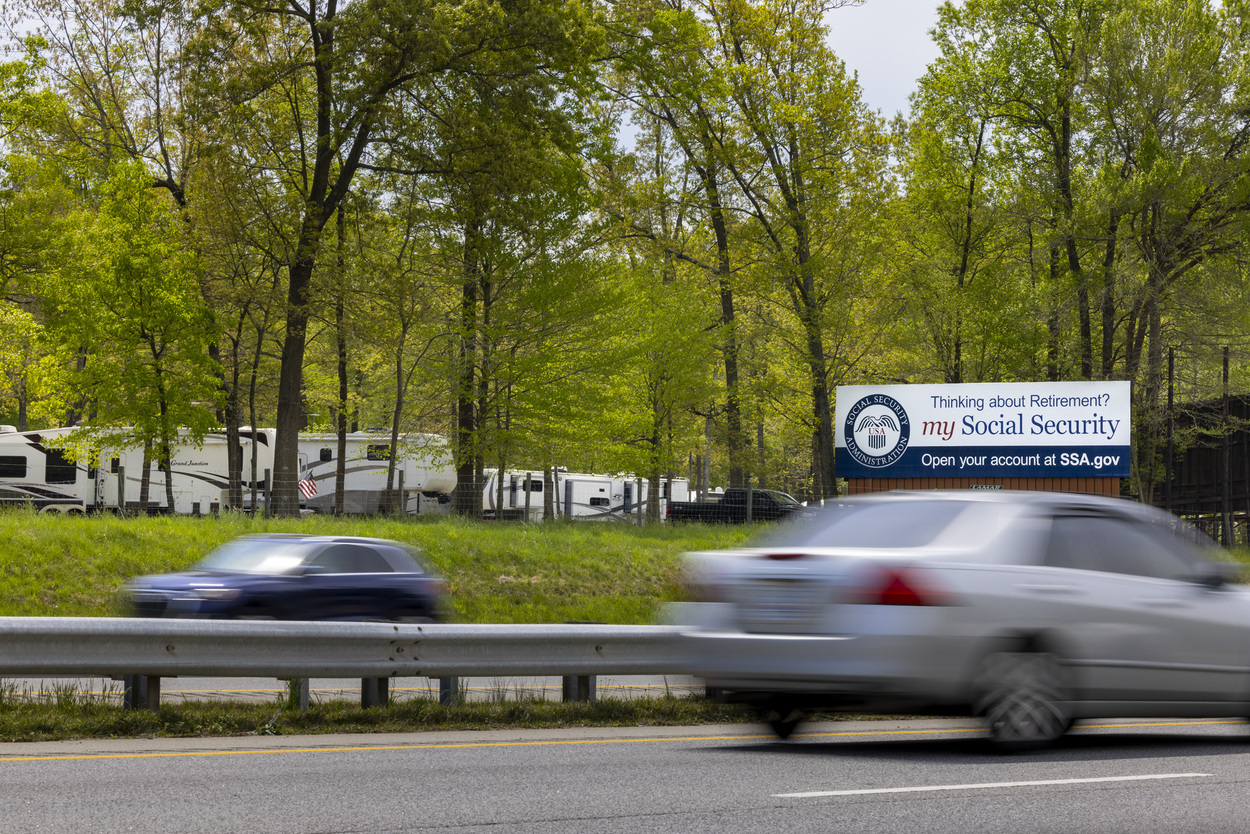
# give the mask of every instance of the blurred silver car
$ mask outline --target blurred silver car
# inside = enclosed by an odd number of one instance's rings
[[[1250,589],[1233,583],[1235,567],[1216,561],[1224,552],[1175,517],[1129,501],[1066,494],[1005,492],[893,493],[847,500],[807,521],[784,526],[755,548],[687,554],[687,581],[692,601],[682,607],[683,641],[692,671],[731,700],[753,704],[779,737],[788,737],[809,710],[901,712],[982,716],[992,739],[1003,747],[1039,746],[1062,735],[1076,719],[1141,716],[1250,716]]]

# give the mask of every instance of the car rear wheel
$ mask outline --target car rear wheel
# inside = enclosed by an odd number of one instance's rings
[[[771,705],[760,712],[761,719],[765,721],[779,739],[788,739],[798,727],[804,717],[802,712],[787,704],[782,703]]]
[[[978,695],[974,711],[984,719],[992,742],[1002,750],[1030,749],[1047,745],[1063,735],[1072,724],[1064,666],[1056,655],[1043,652],[1003,652],[989,655],[979,664],[974,682]]]

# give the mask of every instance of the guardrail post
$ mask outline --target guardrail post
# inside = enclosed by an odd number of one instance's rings
[[[304,677],[302,678],[292,678],[287,681],[288,687],[288,708],[297,709],[305,712],[309,707],[309,695],[310,685],[309,678]]]
[[[123,709],[144,709],[155,710],[159,708],[160,700],[160,678],[155,676],[132,674],[123,676]]]
[[[596,675],[584,675],[582,676],[563,676],[562,698],[564,702],[579,701],[595,701],[597,688]]]
[[[388,706],[389,701],[389,678],[363,678],[361,690],[361,708],[382,707]]]
[[[442,706],[452,706],[462,700],[462,694],[459,677],[452,676],[439,678],[439,701]]]

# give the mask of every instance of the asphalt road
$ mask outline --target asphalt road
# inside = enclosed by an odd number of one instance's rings
[[[1102,722],[1079,728],[1049,751],[1003,757],[989,749],[975,723],[944,721],[833,723],[807,726],[792,742],[782,743],[755,729],[741,726],[441,733],[365,736],[62,742],[0,745],[0,783],[6,831],[89,831],[268,832],[516,832],[552,834],[595,832],[961,832],[1241,832],[1247,829],[1247,792],[1250,788],[1250,727],[1236,722],[1160,721]]]

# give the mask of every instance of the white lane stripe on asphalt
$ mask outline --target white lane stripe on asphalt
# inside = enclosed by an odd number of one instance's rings
[[[948,791],[1062,785],[1083,784],[1208,777],[1213,774],[1199,773],[1137,775],[1113,777],[987,783],[955,785],[929,786],[805,792],[774,794],[774,798],[808,798],[903,793]]]

